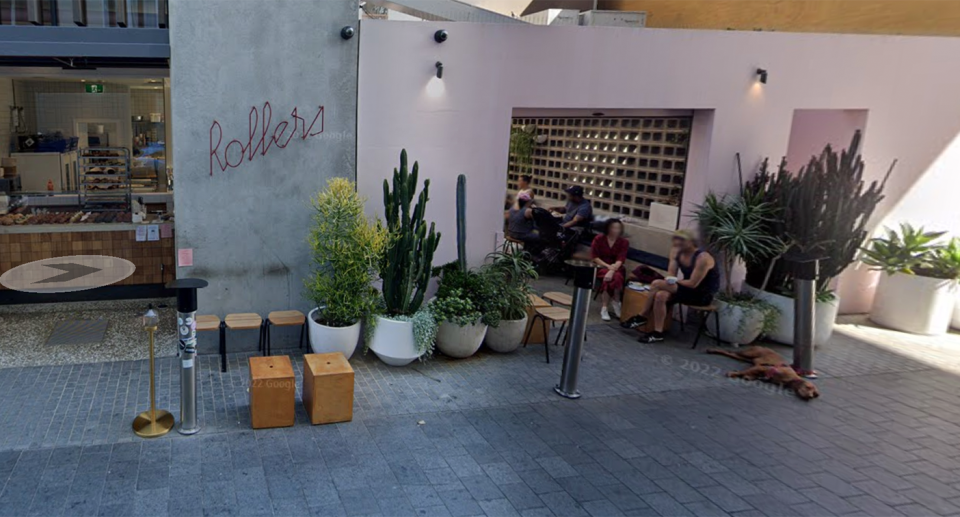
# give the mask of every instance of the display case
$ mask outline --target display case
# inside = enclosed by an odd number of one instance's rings
[[[80,150],[76,169],[79,175],[80,199],[84,211],[129,211],[131,206],[131,186],[130,153],[129,149],[118,147],[88,147]]]

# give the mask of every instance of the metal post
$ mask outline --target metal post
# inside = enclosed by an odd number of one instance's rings
[[[576,260],[567,260],[567,264],[574,268],[574,280],[575,288],[571,310],[571,317],[564,354],[563,365],[560,383],[554,389],[556,393],[564,397],[574,399],[578,398],[582,395],[577,388],[579,370],[586,329],[586,323],[591,297],[591,293],[595,278],[596,266],[591,262]]]
[[[818,260],[799,261],[795,262],[794,287],[795,294],[794,327],[794,355],[793,368],[799,375],[811,378],[816,376],[813,368],[814,352],[815,313],[816,291],[816,280],[818,273]]]
[[[145,329],[149,334],[150,402],[150,410],[139,414],[135,419],[132,425],[134,433],[141,437],[150,438],[161,436],[170,431],[174,425],[174,417],[168,411],[156,409],[155,377],[155,365],[154,336],[160,318],[151,306],[143,318]]]
[[[196,327],[197,289],[205,287],[209,284],[204,280],[187,278],[176,280],[167,284],[167,288],[177,289],[177,297],[179,348],[181,360],[181,391],[180,424],[178,432],[185,435],[191,435],[200,431],[197,415],[197,392],[195,360],[196,356]]]

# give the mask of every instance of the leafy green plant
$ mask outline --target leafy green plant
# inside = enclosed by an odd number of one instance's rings
[[[723,301],[729,305],[760,312],[762,316],[761,334],[768,334],[776,329],[781,314],[779,310],[769,303],[746,293],[735,293],[731,295],[724,296]],[[746,323],[746,319],[741,319],[740,324],[739,332],[744,331],[743,327]]]
[[[436,273],[440,277],[436,298],[441,299],[450,297],[454,295],[468,299],[476,310],[480,311],[482,323],[495,327],[499,325],[501,314],[498,297],[497,280],[488,268],[464,271],[460,270],[458,262],[452,262],[437,269]]]
[[[927,232],[921,227],[914,227],[908,223],[901,223],[899,231],[886,228],[886,236],[871,239],[869,245],[862,250],[863,254],[861,259],[864,263],[888,274],[902,274],[928,276],[939,278],[951,278],[938,272],[935,262],[942,246],[936,243],[946,232]]]
[[[741,196],[737,197],[719,196],[711,192],[707,194],[703,204],[697,206],[694,215],[699,224],[703,237],[709,248],[716,252],[723,271],[724,293],[728,298],[733,295],[731,281],[732,270],[738,260],[749,262],[764,257],[773,256],[783,248],[783,242],[778,238],[768,233],[765,227],[777,214],[777,209],[771,204],[764,201],[758,196]]]
[[[533,160],[533,151],[536,140],[536,127],[532,125],[528,125],[512,129],[509,144],[509,152],[517,165],[519,174],[529,174],[532,168]]]
[[[388,240],[386,231],[379,221],[371,222],[364,214],[364,198],[358,195],[353,182],[343,178],[333,178],[327,182],[327,187],[312,199],[314,225],[308,238],[312,253],[314,273],[304,281],[307,295],[318,307],[318,322],[329,327],[345,327],[355,324],[366,314],[372,310],[376,302],[376,292],[369,286],[376,276],[377,268]]]
[[[488,277],[493,284],[498,293],[495,299],[502,320],[519,320],[526,316],[527,309],[530,304],[529,294],[533,291],[528,284],[539,276],[527,252],[513,253],[493,252],[486,257],[490,262],[484,267],[490,271]]]
[[[933,269],[940,274],[936,275],[942,278],[960,279],[960,238],[954,237],[944,245],[935,251],[933,261]]]
[[[448,292],[446,296],[437,298],[431,302],[430,309],[435,319],[439,322],[449,322],[459,326],[464,326],[477,324],[481,320],[482,316],[481,312],[476,308],[471,300],[459,289],[455,289]]]
[[[431,222],[428,230],[424,215],[429,196],[429,180],[425,180],[415,206],[411,211],[411,204],[417,188],[418,174],[418,163],[414,162],[412,170],[408,175],[406,150],[401,150],[400,169],[394,169],[392,192],[388,181],[384,179],[383,188],[385,215],[390,238],[381,263],[382,290],[386,312],[389,317],[416,314],[421,306],[431,274],[433,257],[439,243],[440,233],[435,231],[435,225]]]

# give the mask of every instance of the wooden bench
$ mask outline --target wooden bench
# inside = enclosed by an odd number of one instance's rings
[[[269,313],[265,323],[266,343],[266,355],[270,355],[272,346],[271,337],[272,333],[271,330],[273,326],[301,326],[299,342],[299,346],[302,350],[304,343],[304,337],[306,333],[306,318],[304,314],[297,310],[287,310],[283,311],[274,311]]]
[[[228,314],[224,319],[224,323],[225,329],[234,330],[250,330],[259,329],[258,342],[258,351],[263,353],[264,347],[264,337],[263,320],[257,313],[236,313],[234,314]],[[224,344],[224,356],[226,354]]]

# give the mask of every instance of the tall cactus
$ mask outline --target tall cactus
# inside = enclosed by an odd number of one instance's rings
[[[467,270],[466,247],[466,222],[465,218],[466,210],[466,175],[460,174],[457,180],[456,211],[458,264],[462,272]]]
[[[391,239],[384,257],[381,272],[383,283],[382,289],[387,313],[393,315],[413,315],[421,307],[431,274],[433,257],[439,243],[440,233],[435,231],[435,225],[431,222],[428,231],[424,216],[429,190],[429,180],[425,180],[412,213],[410,207],[416,191],[418,178],[418,163],[414,162],[412,172],[408,174],[406,149],[401,152],[399,171],[395,167],[393,177],[393,191],[385,178],[383,185],[385,215]]]

